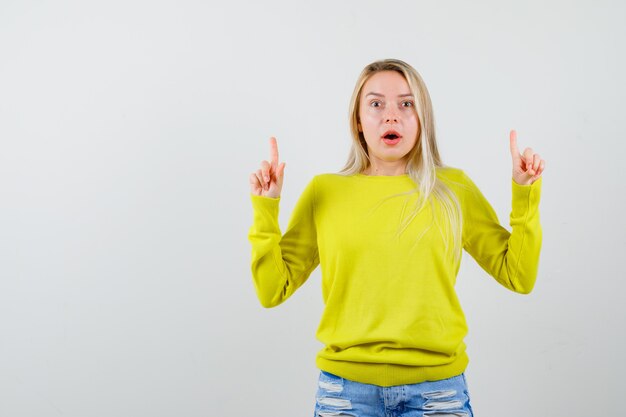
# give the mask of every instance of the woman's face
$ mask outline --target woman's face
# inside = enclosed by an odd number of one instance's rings
[[[375,159],[380,161],[391,162],[402,161],[406,163],[405,157],[416,144],[419,124],[413,96],[403,75],[395,71],[381,71],[368,78],[361,91],[358,129],[363,134],[368,147],[370,160]]]

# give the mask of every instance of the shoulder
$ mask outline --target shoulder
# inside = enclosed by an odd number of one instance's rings
[[[443,167],[437,167],[437,177],[454,191],[457,195],[462,197],[468,193],[475,193],[477,190],[477,186],[464,170],[459,168],[453,167],[445,166]]]
[[[311,182],[315,183],[316,187],[327,187],[336,184],[344,182],[350,179],[350,176],[336,173],[322,173],[316,175],[312,178]]]
[[[436,174],[439,179],[451,185],[457,184],[466,184],[469,179],[464,170],[456,167],[446,166],[441,167],[436,167]]]
[[[318,174],[313,177],[314,179],[327,180],[335,180],[343,178],[348,178],[351,176],[338,173],[322,173]]]
[[[456,167],[448,166],[443,166],[439,167],[436,167],[436,173],[439,178],[444,179],[458,179],[464,174],[462,169]]]
[[[325,192],[336,188],[341,186],[341,183],[345,182],[349,177],[340,174],[330,173],[321,173],[308,178],[310,179],[306,183],[303,193],[306,194],[312,194],[316,195],[321,192]]]
[[[354,177],[336,173],[321,173],[313,176],[306,187],[307,191],[313,194],[317,203],[321,203],[328,200],[332,201],[338,196],[345,195],[349,192],[354,192]]]

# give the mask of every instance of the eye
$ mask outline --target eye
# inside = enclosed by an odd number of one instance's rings
[[[371,108],[372,107],[380,107],[382,105],[379,100],[375,100],[370,103]]]
[[[414,105],[415,104],[411,101],[405,101],[402,103],[404,107],[413,107]]]

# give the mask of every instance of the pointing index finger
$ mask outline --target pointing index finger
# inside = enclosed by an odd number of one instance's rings
[[[511,130],[510,135],[510,148],[511,154],[514,159],[520,157],[520,154],[517,145],[517,137],[516,132],[515,130]]]
[[[272,162],[273,165],[276,166],[278,165],[279,157],[277,142],[275,137],[271,137],[270,140],[270,158]]]

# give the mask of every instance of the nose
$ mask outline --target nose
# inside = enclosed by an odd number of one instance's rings
[[[397,123],[398,121],[398,117],[396,113],[393,109],[389,109],[385,115],[385,123]]]

